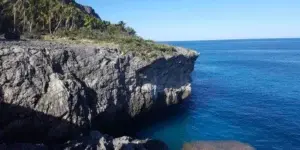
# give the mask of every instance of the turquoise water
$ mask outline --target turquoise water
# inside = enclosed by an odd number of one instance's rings
[[[237,40],[215,41],[168,42],[168,44],[194,49],[201,53],[195,65],[195,69],[192,75],[193,82],[192,83],[193,92],[189,101],[181,105],[182,112],[166,120],[158,122],[151,126],[141,131],[138,135],[142,137],[149,137],[162,140],[168,144],[171,149],[175,150],[180,149],[184,142],[199,140],[236,140],[248,143],[259,149],[283,149],[287,150],[294,149],[300,149],[300,39],[271,39],[267,40]]]

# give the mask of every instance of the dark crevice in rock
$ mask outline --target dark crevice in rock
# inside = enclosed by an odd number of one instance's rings
[[[34,108],[35,108],[42,96],[38,94],[39,95],[36,95],[33,97],[34,101]]]
[[[43,92],[46,93],[47,93],[49,86],[49,81],[44,83]]]
[[[95,90],[87,86],[86,83],[76,76],[76,74],[72,73],[72,75],[76,81],[80,83],[83,87],[85,92],[85,98],[83,99],[86,99],[87,105],[91,108],[92,112],[96,112],[96,106],[95,108],[96,102],[98,99],[97,94]]]
[[[52,63],[52,69],[54,73],[64,74],[62,73],[64,73],[62,68],[60,64],[56,63]]]
[[[68,63],[67,62],[70,56],[69,55],[68,51],[64,51],[63,53],[62,64]]]
[[[69,52],[65,50],[64,50],[62,54],[57,58],[59,59],[53,59],[51,65],[52,63],[52,66],[53,72],[61,74],[64,74],[63,68],[62,66],[66,64],[70,56],[69,57]]]

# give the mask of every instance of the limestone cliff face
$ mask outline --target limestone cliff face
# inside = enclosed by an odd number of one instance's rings
[[[191,94],[190,75],[194,67],[194,63],[198,56],[196,52],[187,50],[182,48],[177,48],[173,55],[163,57],[147,61],[141,59],[131,54],[124,55],[117,49],[113,49],[102,47],[82,45],[69,45],[46,42],[36,41],[8,42],[0,41],[0,143],[1,141],[1,136],[7,139],[14,133],[33,133],[29,131],[37,132],[36,139],[51,139],[60,138],[73,133],[79,128],[87,129],[91,126],[93,122],[112,122],[117,119],[128,118],[133,118],[154,109],[160,108],[179,103]]]

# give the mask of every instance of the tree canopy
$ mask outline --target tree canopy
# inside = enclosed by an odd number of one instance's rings
[[[92,30],[99,30],[99,31],[111,34],[118,34],[134,36],[136,33],[133,28],[127,27],[125,22],[121,21],[117,24],[113,24],[108,21],[103,20],[98,17],[89,14],[81,9],[76,2],[72,1],[65,3],[64,0],[0,0],[0,32],[4,32],[6,30],[16,30],[21,33],[33,33],[31,32],[46,34],[52,34],[60,30],[65,30],[69,31],[78,29],[82,28],[86,28]]]
[[[10,37],[13,39],[18,39],[13,36],[20,35],[15,32],[23,34],[30,38],[42,38],[46,40],[57,40],[60,42],[73,42],[77,43],[84,42],[89,42],[97,44],[116,45],[125,53],[132,52],[136,55],[146,59],[158,57],[167,54],[174,53],[174,48],[170,46],[158,44],[153,41],[143,39],[137,36],[135,30],[127,25],[124,21],[121,21],[116,24],[103,20],[96,14],[92,8],[83,6],[77,3],[73,0],[0,0],[0,33],[8,33],[6,37]]]

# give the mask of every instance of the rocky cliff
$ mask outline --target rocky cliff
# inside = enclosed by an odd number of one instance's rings
[[[109,125],[117,120],[127,120],[157,109],[162,108],[179,103],[191,94],[190,75],[194,67],[194,63],[198,56],[196,52],[187,50],[182,48],[176,48],[173,54],[147,60],[144,60],[129,53],[124,55],[119,49],[88,45],[75,45],[61,44],[42,41],[26,41],[10,42],[0,41],[0,141],[8,142],[12,141],[23,142],[31,142],[33,141],[50,143],[68,139],[76,134],[89,130],[93,124],[105,125]]]
[[[92,7],[88,6],[82,5],[78,3],[74,0],[60,0],[62,3],[67,4],[73,4],[82,11],[86,13],[99,19],[101,18],[99,16]]]

